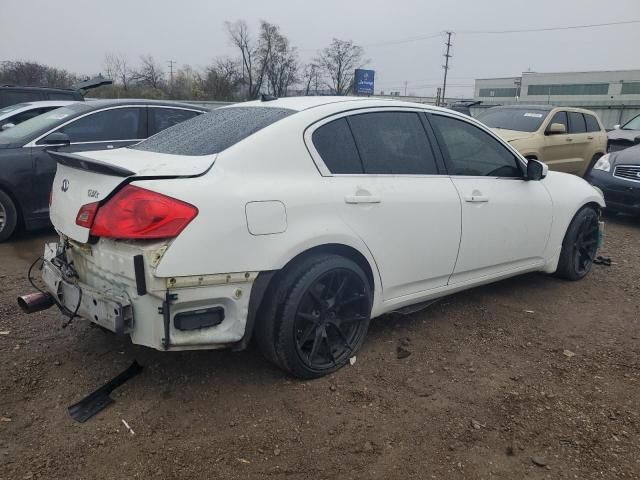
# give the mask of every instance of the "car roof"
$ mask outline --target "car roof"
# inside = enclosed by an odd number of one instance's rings
[[[451,112],[451,110],[427,104],[404,101],[386,98],[368,97],[344,96],[299,96],[295,97],[288,97],[269,100],[256,100],[229,105],[221,108],[245,107],[268,107],[281,108],[299,111],[307,110],[318,107],[329,105],[334,105],[337,107],[346,107],[343,109],[381,107],[398,107],[400,108],[413,107],[435,111],[447,112]]]
[[[73,101],[69,100],[70,101],[58,100],[47,100],[45,101],[32,101],[23,103],[25,110],[28,106],[28,109],[35,108],[47,107],[52,106],[58,106],[56,107],[71,105],[69,104],[77,103],[77,101]]]
[[[512,105],[503,105],[492,107],[490,109],[522,109],[531,110],[550,111],[557,107],[550,105],[540,105],[518,104],[514,104]]]
[[[162,106],[186,108],[198,110],[205,112],[210,110],[209,108],[194,104],[173,101],[142,99],[85,99],[88,106],[92,109],[97,109],[115,106],[132,105],[139,105]]]
[[[77,92],[77,90],[70,88],[49,87],[33,86],[25,86],[9,84],[3,84],[5,85],[0,85],[0,89],[10,89],[14,90],[15,89],[24,90],[47,91],[56,91],[73,92]]]

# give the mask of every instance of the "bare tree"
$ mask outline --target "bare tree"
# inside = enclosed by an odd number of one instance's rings
[[[164,85],[164,73],[161,67],[155,60],[152,55],[144,55],[140,57],[141,64],[139,69],[133,72],[131,78],[138,84],[158,90]]]
[[[289,87],[297,82],[298,66],[297,53],[295,48],[290,46],[290,42],[280,31],[279,27],[263,21],[261,22],[260,49],[260,60],[265,66],[268,93],[279,97],[286,96]]]
[[[238,62],[226,57],[215,60],[213,64],[206,69],[202,82],[202,86],[203,92],[206,97],[218,100],[235,100],[238,88],[242,82],[240,70],[241,66]]]
[[[345,41],[334,38],[329,46],[321,51],[316,61],[322,72],[328,80],[327,85],[335,95],[347,95],[353,89],[355,69],[360,67],[367,63],[364,59],[364,49],[350,41]]]
[[[302,76],[302,80],[304,84],[305,90],[305,95],[309,95],[312,94],[317,95],[320,87],[320,73],[321,75],[320,69],[318,65],[314,63],[311,63],[306,65],[303,71]]]
[[[105,54],[104,65],[105,74],[109,78],[114,81],[114,84],[118,84],[122,86],[124,90],[128,89],[129,82],[131,73],[128,64],[127,58],[122,54],[110,52],[110,53]]]

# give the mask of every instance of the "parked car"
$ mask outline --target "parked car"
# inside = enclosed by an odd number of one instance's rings
[[[39,101],[37,102],[33,102],[21,103],[5,107],[0,109],[0,130],[5,130],[32,118],[52,110],[58,108],[72,104],[74,102],[66,101]]]
[[[75,152],[100,149],[112,149],[134,144],[168,127],[209,110],[188,104],[147,100],[106,100],[104,101],[78,102],[35,117],[0,133],[0,223],[0,241],[8,239],[21,222],[28,230],[49,225],[48,198],[56,168],[56,161],[49,155],[48,150],[55,149],[61,152]]]
[[[620,151],[615,151],[605,155],[598,160],[589,175],[588,181],[603,191],[607,206],[606,210],[611,213],[623,212],[640,216],[640,144]]]
[[[73,89],[66,89],[42,87],[30,87],[22,86],[4,85],[0,87],[0,108],[2,108],[20,103],[39,101],[55,100],[70,101],[84,101],[82,94],[78,91]]]
[[[84,101],[84,93],[89,90],[104,85],[110,85],[112,81],[99,76],[78,83],[69,89],[65,88],[60,88],[29,86],[5,85],[0,85],[0,108],[20,103],[51,100],[72,101]]]
[[[639,114],[621,126],[620,125],[616,125],[613,130],[608,132],[608,151],[611,152],[621,150],[640,143],[640,114]]]
[[[51,219],[62,239],[45,247],[42,275],[48,293],[20,299],[27,312],[47,307],[55,299],[70,316],[78,315],[115,332],[129,335],[134,343],[162,350],[179,350],[230,347],[241,349],[254,337],[267,358],[299,378],[319,377],[344,365],[361,347],[371,318],[461,290],[526,272],[542,271],[573,280],[583,278],[590,269],[599,238],[599,211],[605,205],[601,193],[579,177],[551,172],[540,161],[528,160],[478,121],[450,110],[393,100],[335,97],[295,97],[227,106],[164,131],[135,146],[114,151],[56,153],[59,164],[52,191]]]
[[[588,110],[566,107],[556,107],[544,105],[510,105],[490,108],[476,117],[508,142],[527,158],[533,158],[544,162],[553,170],[584,176],[601,156],[607,152],[607,134],[596,115]]]

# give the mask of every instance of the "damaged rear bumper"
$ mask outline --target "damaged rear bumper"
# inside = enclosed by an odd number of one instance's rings
[[[258,272],[249,272],[168,278],[154,276],[158,248],[100,240],[101,244],[93,246],[65,244],[63,256],[58,243],[46,244],[42,276],[47,291],[70,312],[77,311],[77,315],[118,334],[129,334],[133,343],[161,350],[213,349],[246,344],[247,322],[251,292]],[[68,267],[78,274],[69,279]],[[134,256],[143,261],[134,262]]]

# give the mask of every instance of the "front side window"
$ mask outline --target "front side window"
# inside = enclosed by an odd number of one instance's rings
[[[562,111],[555,113],[548,126],[547,131],[551,125],[555,123],[564,125],[565,127],[565,132],[569,132],[569,128],[568,124],[567,113],[563,111]]]
[[[363,165],[365,173],[370,174],[434,174],[438,173],[433,152],[423,125],[418,114],[411,112],[375,112],[352,115],[348,118]]]
[[[578,112],[568,112],[569,124],[569,133],[575,134],[584,133],[587,131],[585,122],[583,114]]]
[[[432,115],[431,118],[443,144],[444,154],[447,159],[449,173],[453,175],[474,176],[506,177],[521,178],[522,172],[516,157],[496,139],[481,129],[464,121],[440,115]]]
[[[325,124],[318,128],[313,132],[312,139],[313,144],[323,161],[331,173],[336,174],[363,174],[363,169],[362,164],[352,135],[347,120],[343,117]]]
[[[172,126],[194,117],[200,113],[200,112],[189,110],[170,108],[149,107],[150,119],[150,125],[151,127],[150,136],[165,129]]]
[[[146,137],[146,132],[143,131],[143,116],[144,112],[143,108],[135,107],[127,107],[125,108],[118,108],[101,111],[87,115],[62,127],[58,131],[66,134],[69,136],[71,143],[132,140]]]

